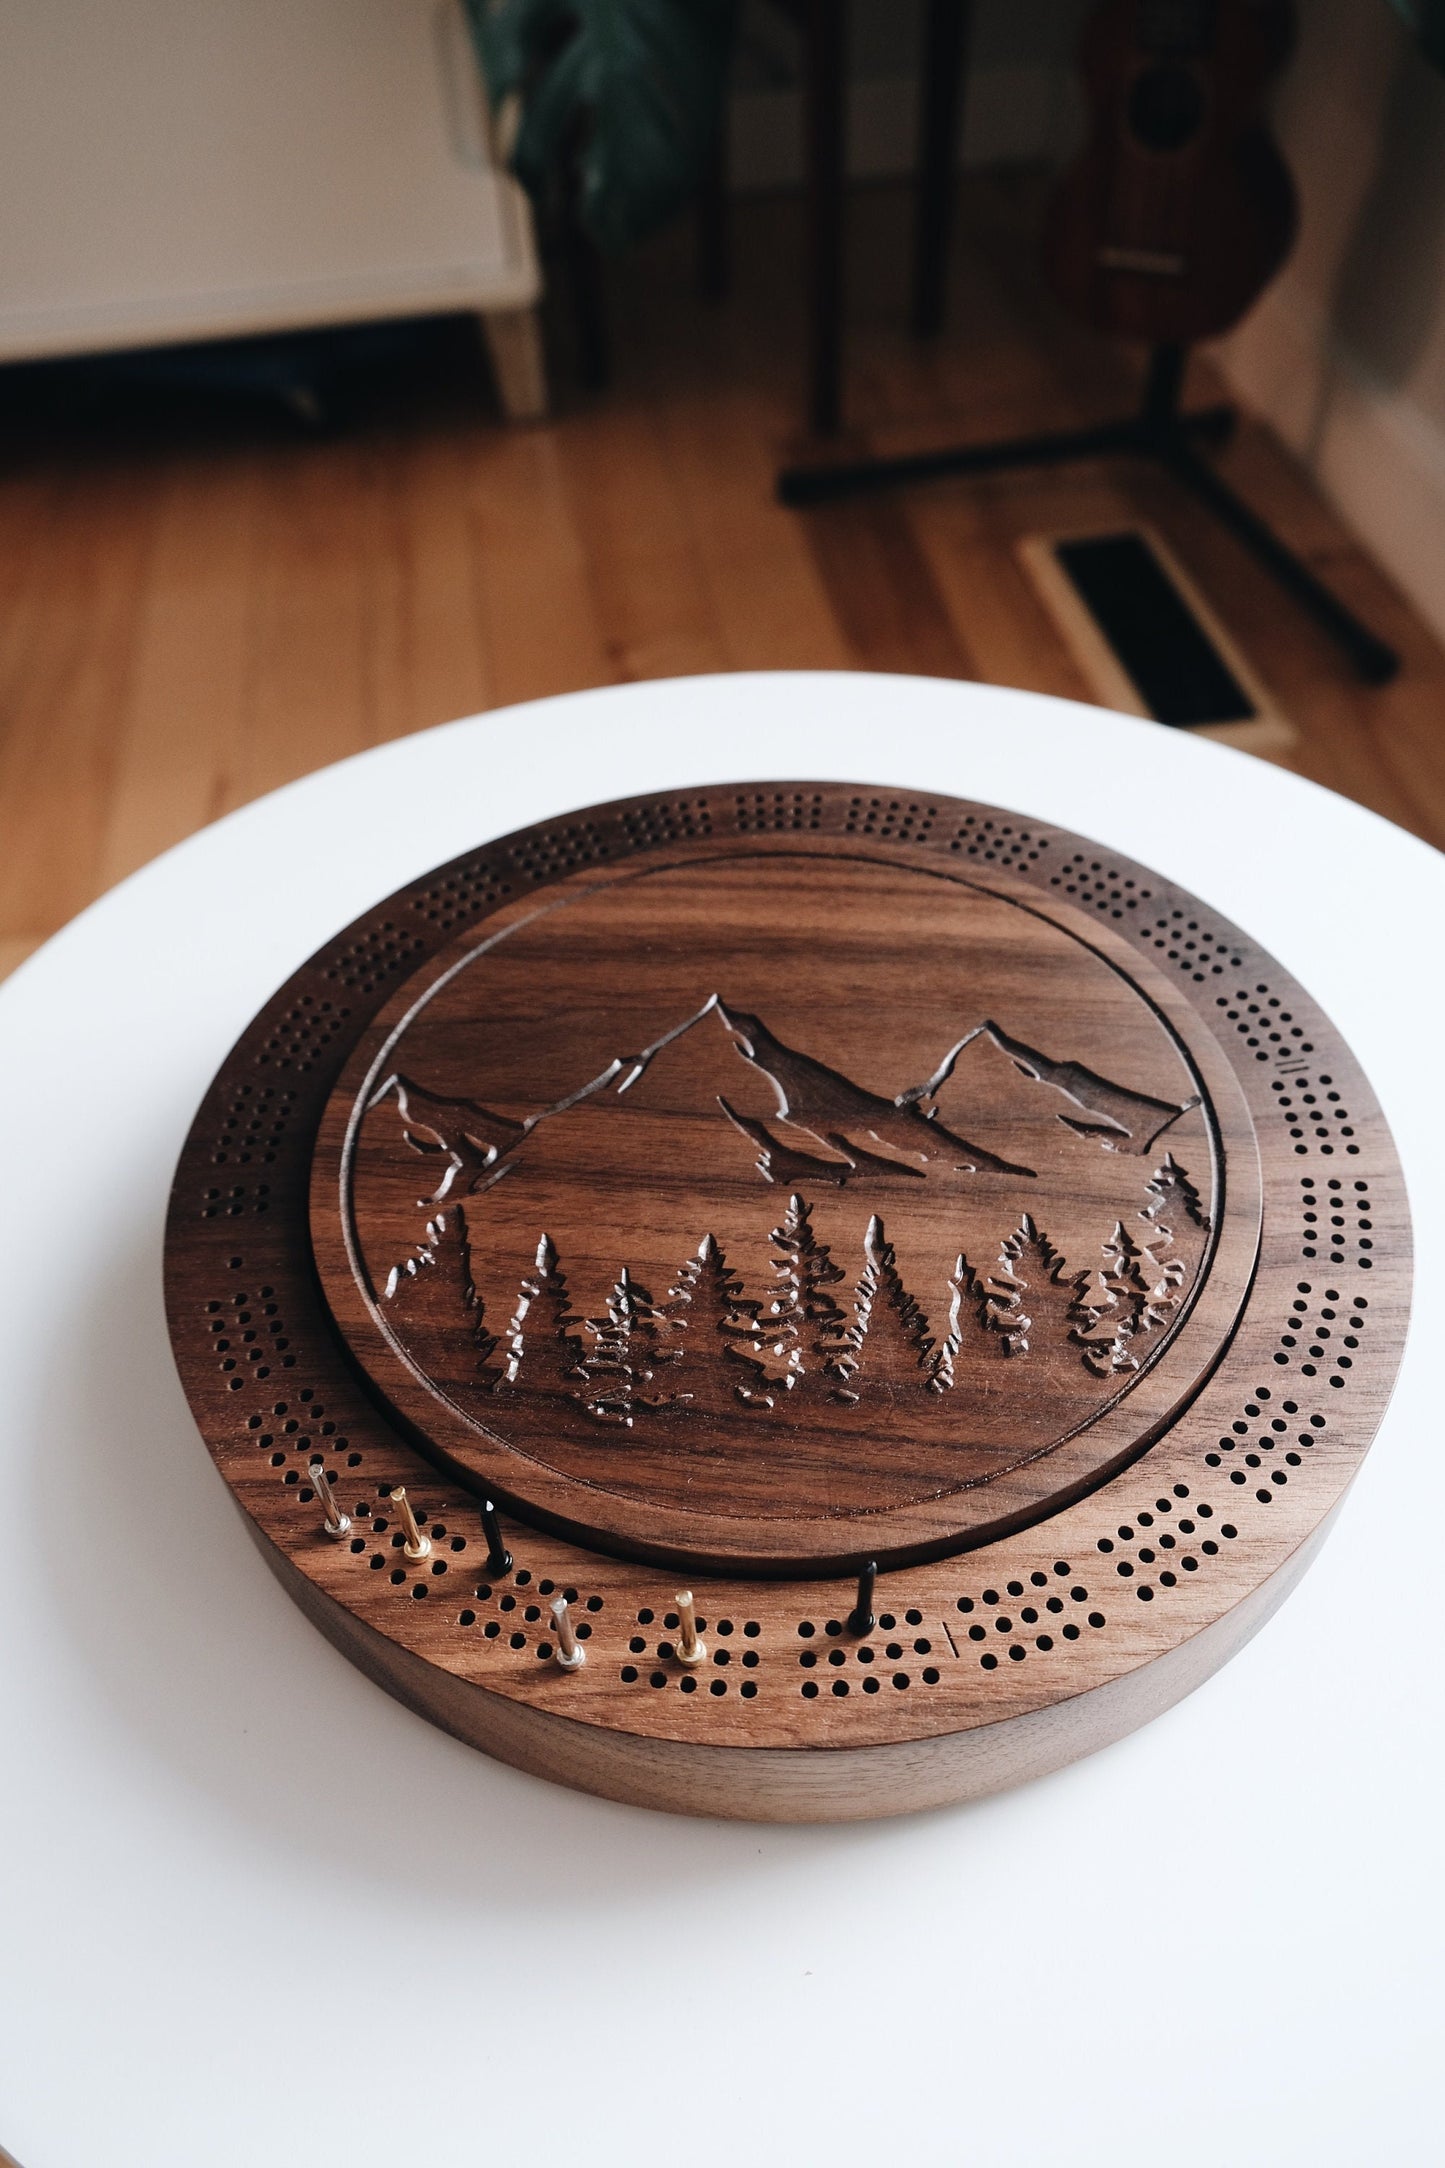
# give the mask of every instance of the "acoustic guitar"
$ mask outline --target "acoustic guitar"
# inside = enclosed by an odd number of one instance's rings
[[[1264,102],[1292,47],[1294,20],[1289,0],[1104,0],[1086,26],[1080,58],[1092,122],[1085,148],[1058,185],[1046,223],[1045,272],[1066,306],[1102,332],[1154,342],[1188,343],[1224,332],[1241,317],[1282,264],[1296,235],[1297,211],[1293,183],[1269,131]]]

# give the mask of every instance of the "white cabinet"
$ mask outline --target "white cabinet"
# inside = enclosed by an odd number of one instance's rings
[[[509,412],[536,406],[542,394],[533,315],[539,279],[526,198],[491,159],[484,97],[458,0],[6,0],[0,11],[0,359],[52,355],[449,309],[479,311],[490,334]]]

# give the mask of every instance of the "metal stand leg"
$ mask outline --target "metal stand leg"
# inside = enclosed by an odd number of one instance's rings
[[[728,192],[727,145],[722,131],[707,164],[695,203],[697,272],[700,291],[710,301],[727,297],[731,286],[731,219]]]
[[[819,435],[836,434],[841,422],[841,388],[843,197],[845,165],[845,104],[846,0],[809,0],[806,28],[808,212],[811,292],[809,322],[809,414],[812,430]]]
[[[1397,676],[1400,656],[1350,611],[1188,445],[1180,440],[1170,447],[1166,460],[1170,470],[1263,565],[1290,596],[1349,657],[1358,676],[1368,684],[1381,685]]]
[[[1156,460],[1197,497],[1266,568],[1291,597],[1344,650],[1357,674],[1367,683],[1382,685],[1398,673],[1399,657],[1321,583],[1309,569],[1198,455],[1194,440],[1217,441],[1229,433],[1234,416],[1227,406],[1186,413],[1179,407],[1186,356],[1183,348],[1166,344],[1153,350],[1141,406],[1135,415],[1095,426],[974,445],[953,446],[904,457],[857,460],[828,467],[793,467],[777,475],[777,497],[786,504],[802,508],[854,494],[940,478],[976,475],[1016,468],[1054,465],[1103,456],[1128,455]]]
[[[935,337],[942,329],[946,297],[948,251],[957,189],[957,160],[972,0],[928,0],[921,75],[920,148],[915,200],[912,324],[916,336]]]
[[[1184,376],[1187,360],[1186,349],[1178,342],[1159,343],[1151,349],[1139,417],[1141,423],[1164,439],[1177,427],[1180,419]]]

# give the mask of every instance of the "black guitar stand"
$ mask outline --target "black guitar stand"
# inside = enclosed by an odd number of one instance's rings
[[[799,466],[782,469],[777,478],[777,496],[786,505],[805,508],[856,494],[945,477],[968,476],[1124,454],[1154,460],[1197,497],[1260,562],[1295,601],[1342,648],[1361,680],[1378,686],[1392,679],[1400,668],[1400,656],[1355,616],[1201,458],[1196,446],[1224,441],[1235,425],[1234,409],[1223,405],[1184,413],[1180,401],[1186,353],[1180,344],[1161,344],[1152,351],[1141,408],[1133,415],[1088,427],[970,445],[957,445],[900,457],[862,459],[823,467]]]

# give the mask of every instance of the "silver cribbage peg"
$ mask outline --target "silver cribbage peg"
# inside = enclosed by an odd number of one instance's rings
[[[432,1543],[421,1527],[404,1488],[395,1488],[391,1494],[391,1502],[397,1513],[404,1532],[403,1555],[410,1560],[419,1561],[431,1555]]]
[[[586,1651],[578,1639],[572,1624],[568,1600],[560,1595],[551,1602],[551,1608],[557,1640],[556,1664],[565,1670],[574,1670],[582,1667],[586,1659]]]
[[[698,1633],[693,1597],[690,1591],[677,1592],[674,1599],[679,1619],[679,1630],[675,1648],[676,1661],[688,1666],[698,1666],[705,1662],[707,1653],[706,1645]]]
[[[330,1481],[321,1462],[316,1460],[309,1465],[310,1481],[324,1510],[323,1531],[329,1538],[338,1539],[345,1537],[353,1526],[351,1517],[340,1508]]]

